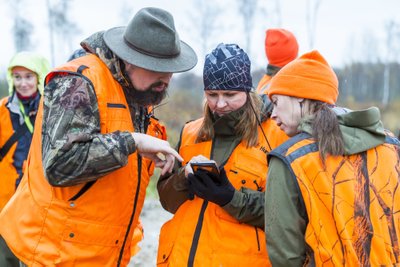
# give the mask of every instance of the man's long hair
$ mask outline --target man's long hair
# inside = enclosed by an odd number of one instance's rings
[[[247,147],[255,146],[259,143],[258,136],[258,128],[259,124],[262,105],[262,101],[259,95],[252,91],[247,94],[247,99],[245,105],[244,103],[243,111],[240,115],[237,125],[235,128],[235,134],[240,137],[244,141],[246,142]],[[204,119],[201,127],[199,131],[196,139],[196,143],[212,140],[214,136],[213,120],[212,119],[213,114],[209,108],[207,103],[205,100],[204,107]]]

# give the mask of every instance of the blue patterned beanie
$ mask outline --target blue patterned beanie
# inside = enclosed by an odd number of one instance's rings
[[[247,91],[252,91],[251,63],[247,54],[236,44],[225,44],[221,43],[209,54],[206,55],[203,73],[204,90],[224,90]]]

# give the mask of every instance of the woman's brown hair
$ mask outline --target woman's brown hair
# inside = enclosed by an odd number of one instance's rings
[[[247,99],[245,103],[236,128],[236,134],[242,138],[242,140],[246,142],[247,147],[257,146],[258,142],[258,133],[257,129],[259,125],[262,103],[261,99],[259,95],[252,91],[247,94]],[[212,113],[208,106],[207,102],[204,102],[204,119],[201,127],[199,131],[196,139],[196,143],[207,141],[212,139],[214,135],[213,123],[212,118]]]
[[[314,114],[314,119],[312,125],[313,137],[317,142],[320,154],[323,162],[325,162],[326,156],[329,154],[334,156],[343,155],[344,153],[344,143],[342,135],[340,130],[339,123],[337,117],[335,113],[328,105],[328,104],[320,101],[316,101],[310,100],[309,105],[309,110],[311,114]]]

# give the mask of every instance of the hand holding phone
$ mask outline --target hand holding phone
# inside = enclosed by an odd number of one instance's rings
[[[195,173],[198,169],[202,169],[211,173],[217,176],[219,176],[219,169],[215,161],[205,161],[203,162],[192,162],[190,163],[191,167]]]
[[[210,177],[213,181],[214,183],[218,184],[222,183],[221,182],[219,178],[220,172],[218,166],[215,161],[213,161],[209,160],[211,161],[196,162],[190,163],[193,170],[193,172],[195,172],[199,170],[203,170],[208,172],[211,173],[207,176]]]
[[[202,171],[198,171],[193,174],[189,174],[188,178],[189,180],[189,190],[192,194],[197,196],[205,200],[212,202],[221,206],[224,206],[232,200],[235,190],[235,189],[227,177],[224,169],[222,168],[218,177],[211,173]],[[214,182],[214,178],[218,178],[218,182]]]

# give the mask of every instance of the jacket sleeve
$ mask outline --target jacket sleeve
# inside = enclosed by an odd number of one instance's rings
[[[106,134],[100,134],[100,118],[96,96],[91,84],[79,76],[67,75],[65,76],[56,76],[46,85],[44,97],[42,129],[42,156],[44,171],[49,183],[54,186],[70,186],[95,180],[127,164],[128,156],[135,151],[135,142],[130,132],[114,132]]]
[[[160,199],[161,204],[163,208],[171,213],[175,214],[177,210],[185,201],[189,199],[188,182],[185,176],[184,171],[184,167],[180,167],[176,165],[172,174],[167,174],[160,177],[157,184],[157,188]]]
[[[262,192],[242,187],[240,190],[236,190],[233,197],[231,201],[222,208],[240,222],[264,229],[264,192]]]
[[[306,245],[304,237],[307,223],[307,216],[304,207],[300,201],[300,196],[293,177],[289,170],[281,160],[273,156],[269,163],[268,177],[265,196],[265,232],[268,255],[273,266],[303,266],[306,255]]]

